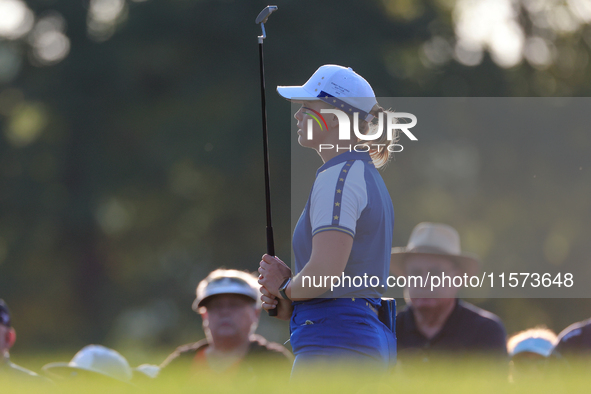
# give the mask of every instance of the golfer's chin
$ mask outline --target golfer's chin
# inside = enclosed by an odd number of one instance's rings
[[[314,147],[313,142],[304,137],[303,131],[301,129],[297,131],[298,137],[298,142],[300,146],[308,148],[312,148]]]

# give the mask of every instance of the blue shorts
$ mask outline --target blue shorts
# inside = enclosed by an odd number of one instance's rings
[[[309,365],[318,362],[324,362],[329,363],[347,361],[377,372],[384,372],[396,363],[396,334],[386,327],[378,318],[373,302],[367,299],[332,298],[330,299],[318,299],[294,304],[294,309],[290,323],[290,341],[295,357],[292,376]]]

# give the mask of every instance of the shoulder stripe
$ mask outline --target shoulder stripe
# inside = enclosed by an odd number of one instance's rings
[[[334,226],[338,226],[340,220],[341,214],[342,192],[344,188],[345,181],[351,167],[355,160],[348,160],[343,166],[341,170],[337,181],[335,190],[333,207],[332,224]]]

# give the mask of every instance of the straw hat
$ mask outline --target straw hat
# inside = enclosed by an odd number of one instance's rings
[[[424,222],[419,224],[413,229],[408,243],[406,247],[392,247],[390,269],[391,273],[398,275],[405,275],[405,258],[410,255],[422,255],[441,256],[448,257],[459,265],[461,269],[469,275],[475,274],[478,270],[480,262],[476,255],[461,252],[459,233],[452,227],[445,224]]]

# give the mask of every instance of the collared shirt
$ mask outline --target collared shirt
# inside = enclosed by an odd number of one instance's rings
[[[324,231],[341,231],[353,237],[352,249],[344,272],[345,284],[338,287],[330,294],[326,292],[322,297],[353,297],[378,299],[385,290],[385,284],[388,277],[394,219],[394,214],[391,197],[368,152],[344,152],[331,159],[318,169],[314,183],[305,207],[294,230],[293,245],[295,260],[295,274],[300,273],[311,257],[313,236]],[[366,278],[377,277],[373,282],[376,287],[372,287],[367,279],[367,286],[365,281],[361,287],[353,281],[355,277],[363,278],[365,274]],[[347,283],[347,277],[352,278]]]
[[[398,342],[399,358],[415,356],[428,359],[430,355],[438,352],[459,354],[467,352],[471,352],[502,356],[506,356],[506,333],[502,322],[496,315],[461,300],[456,300],[456,305],[440,331],[432,338],[426,338],[419,330],[416,324],[412,307],[408,307],[397,315],[396,328]]]
[[[563,356],[570,356],[574,355],[579,356],[591,356],[591,319],[589,319],[584,321],[575,323],[564,329],[558,336],[558,342],[554,349],[554,351]]]

